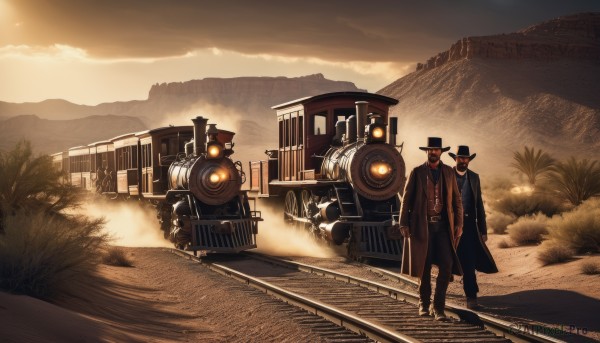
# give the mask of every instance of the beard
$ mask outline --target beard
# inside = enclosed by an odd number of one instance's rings
[[[434,155],[435,154],[430,154],[429,153],[428,158],[429,163],[435,163],[440,160],[440,156]]]
[[[468,164],[466,163],[458,163],[457,166],[457,170],[461,172],[463,172],[467,170],[468,166]]]

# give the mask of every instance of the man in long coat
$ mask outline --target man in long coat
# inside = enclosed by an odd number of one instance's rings
[[[419,148],[427,152],[428,161],[417,167],[412,170],[405,188],[400,215],[400,230],[404,238],[404,245],[401,272],[419,278],[419,316],[433,315],[438,320],[448,320],[444,313],[446,292],[453,274],[463,275],[456,252],[456,246],[462,233],[463,219],[461,195],[458,190],[454,170],[441,162],[440,157],[443,152],[448,151],[450,147],[442,148],[442,139],[437,137],[428,137],[428,146]],[[431,264],[438,264],[439,270],[433,302],[431,307]]]
[[[463,287],[466,297],[466,306],[470,309],[478,309],[477,296],[479,289],[477,284],[475,270],[486,273],[494,273],[498,272],[496,265],[485,243],[487,240],[487,228],[485,211],[482,199],[479,175],[468,168],[470,162],[475,158],[476,154],[470,154],[470,150],[468,146],[459,146],[456,154],[448,153],[457,162],[454,168],[463,205],[463,223],[464,221],[463,233],[458,246],[457,252],[461,265],[464,274],[463,279]]]

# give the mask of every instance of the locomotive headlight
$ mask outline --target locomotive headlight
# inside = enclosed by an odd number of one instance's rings
[[[218,143],[216,144],[209,144],[207,148],[207,153],[209,158],[217,158],[221,157],[222,153],[222,148]]]
[[[217,173],[212,173],[209,177],[210,182],[215,183],[219,182],[221,179],[220,175]]]
[[[392,168],[390,164],[385,162],[375,162],[371,164],[370,169],[371,176],[376,179],[377,179],[381,180],[386,178],[391,174],[392,170]]]
[[[385,133],[382,127],[377,127],[373,129],[372,133],[373,137],[378,139],[383,137]]]

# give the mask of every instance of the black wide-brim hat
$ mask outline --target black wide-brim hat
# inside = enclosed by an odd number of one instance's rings
[[[446,152],[446,151],[450,150],[450,147],[446,147],[442,148],[442,138],[436,137],[428,137],[428,142],[427,147],[419,147],[419,149],[424,150],[437,149],[441,149],[442,152]]]
[[[456,159],[456,157],[467,157],[471,160],[472,160],[476,157],[476,153],[472,154],[471,156],[470,151],[470,150],[468,146],[460,145],[462,146],[458,146],[457,153],[455,154],[451,152],[447,154],[450,155],[455,161]]]

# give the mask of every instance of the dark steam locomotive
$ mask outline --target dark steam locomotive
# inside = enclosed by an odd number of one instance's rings
[[[165,236],[179,248],[193,251],[222,252],[237,252],[256,247],[257,222],[261,220],[259,212],[250,210],[250,200],[241,186],[245,179],[241,163],[232,161],[234,132],[217,129],[213,123],[207,128],[207,119],[199,117],[193,120],[195,126],[172,126],[118,136],[110,140],[70,149],[66,152],[53,154],[55,167],[65,171],[71,184],[115,199],[133,199],[149,202],[157,208],[159,221]]]
[[[401,258],[401,241],[395,231],[394,216],[400,212],[400,193],[406,180],[404,161],[396,144],[397,118],[388,118],[389,105],[397,104],[397,100],[376,94],[353,92],[338,92],[303,98],[273,107],[277,112],[279,132],[279,149],[266,151],[269,160],[250,162],[251,175],[250,189],[262,197],[279,197],[284,199],[284,218],[294,225],[303,227],[314,236],[338,245],[346,243],[350,256],[357,259],[368,257],[397,260]]]

